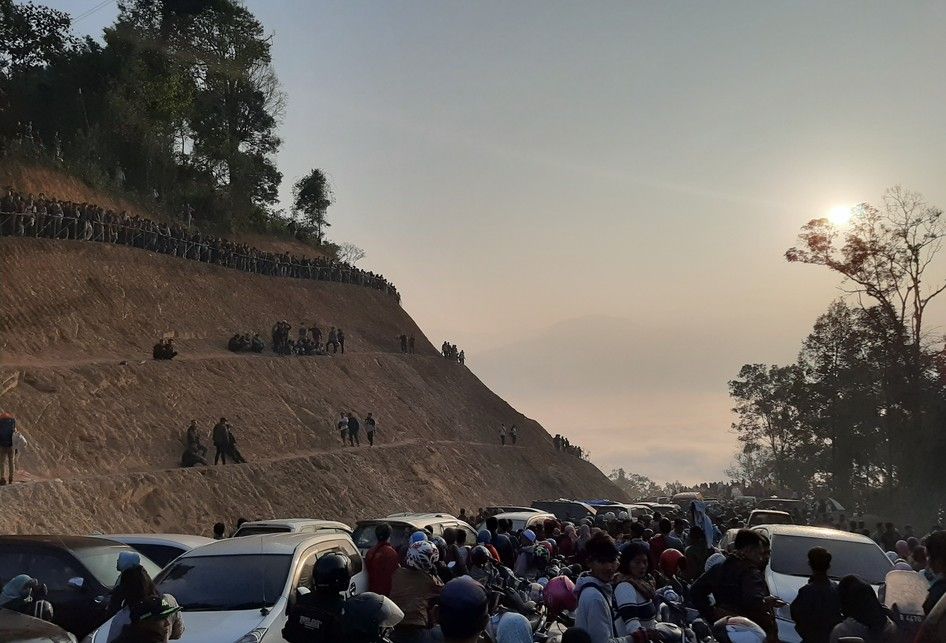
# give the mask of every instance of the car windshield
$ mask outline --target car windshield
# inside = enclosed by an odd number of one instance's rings
[[[375,529],[379,523],[368,523],[370,524],[359,525],[353,533],[352,538],[357,548],[362,549],[369,549],[373,547],[377,544],[377,539],[375,535]],[[392,530],[392,534],[389,542],[396,550],[407,543],[411,534],[414,530],[409,525],[403,524],[390,524]]]
[[[765,512],[753,513],[750,517],[750,526],[766,524],[794,524],[790,516],[783,513]]]
[[[102,547],[84,547],[73,550],[74,554],[93,576],[97,580],[105,587],[110,588],[114,587],[120,574],[117,568],[118,557],[121,552],[135,552],[132,548],[124,546],[106,546]],[[161,568],[145,556],[141,556],[141,565],[153,579],[159,573]]]
[[[884,553],[873,543],[836,540],[823,538],[786,535],[775,535],[772,540],[771,569],[776,573],[798,576],[809,576],[811,572],[807,563],[807,554],[810,549],[817,546],[823,547],[831,553],[832,557],[829,575],[834,578],[841,578],[848,575],[854,575],[871,584],[878,584],[884,582],[885,576],[892,568],[892,564]]]
[[[160,592],[172,594],[185,611],[225,611],[258,609],[272,606],[280,597],[285,587],[292,559],[290,555],[247,554],[243,555],[193,556],[180,558],[169,566],[155,581]]]

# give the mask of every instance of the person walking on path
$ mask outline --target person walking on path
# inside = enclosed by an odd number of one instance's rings
[[[505,447],[507,433],[506,428],[504,424],[502,424],[501,427],[499,434],[500,435],[501,445]]]
[[[13,415],[9,413],[3,413],[0,417],[0,485],[12,484],[14,476],[14,437],[17,432],[15,419]],[[9,471],[7,479],[4,476],[4,469],[5,465],[9,465]]]
[[[353,413],[348,413],[348,437],[350,446],[360,446],[359,433],[360,429],[360,425],[356,417]]]
[[[513,424],[510,431],[511,440],[513,445],[517,445],[518,435],[518,430],[517,425]]]
[[[348,433],[348,417],[343,410],[340,414],[340,418],[337,424],[343,446],[346,444]]]
[[[338,343],[342,354],[345,354],[345,335],[343,330],[339,327],[337,334]]]
[[[328,353],[330,346],[332,349],[332,354],[336,354],[338,352],[339,342],[338,332],[334,326],[329,330],[328,339],[326,343],[325,352]]]
[[[415,353],[415,342],[416,344],[415,335],[411,334],[408,340],[408,351],[411,355]]]
[[[215,453],[214,464],[217,465],[219,460],[226,466],[226,456],[229,446],[230,433],[229,432],[227,422],[225,417],[221,417],[219,422],[213,427],[212,434],[212,439],[215,449]]]
[[[365,420],[366,428],[366,433],[369,444],[369,446],[373,446],[374,439],[374,435],[377,427],[377,423],[375,418],[373,417],[372,413],[368,413]]]

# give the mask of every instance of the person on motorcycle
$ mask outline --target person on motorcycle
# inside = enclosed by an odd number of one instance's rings
[[[683,553],[676,549],[671,548],[665,550],[661,555],[658,562],[658,571],[654,574],[656,587],[670,586],[677,594],[685,599],[688,595],[688,585],[681,578],[686,570],[686,559]]]
[[[351,561],[346,555],[332,552],[324,555],[317,560],[311,581],[311,592],[299,595],[290,610],[282,634],[283,638],[290,643],[328,643],[342,639],[342,627],[341,618],[345,605],[343,594],[348,588],[351,577]]]
[[[371,592],[367,592],[349,598],[345,603],[342,621],[343,640],[349,643],[383,643],[387,642],[386,633],[403,619],[404,614],[391,600],[381,595]]]
[[[489,603],[488,596],[483,586],[467,576],[449,581],[443,588],[439,598],[439,603],[434,611],[445,643],[477,643],[485,629],[489,619]]]
[[[532,567],[536,538],[536,534],[530,529],[525,529],[520,536],[520,549],[513,568],[514,573],[520,577],[525,577],[528,570]]]
[[[773,607],[785,605],[770,595],[763,573],[771,551],[768,539],[753,530],[741,529],[734,540],[734,553],[722,562],[710,568],[690,587],[690,599],[706,620],[714,622],[725,616],[743,616],[760,626],[767,634],[772,643],[777,642],[777,630],[772,611]],[[709,598],[711,594],[715,600],[715,606],[711,604]]]
[[[621,551],[620,561],[613,581],[614,591],[614,603],[617,611],[616,630],[619,635],[632,635],[639,630],[654,630],[657,613],[655,601],[656,589],[648,572],[649,562],[649,549],[642,543],[633,541],[624,545]]]
[[[487,549],[483,545],[478,545],[471,551],[469,568],[468,573],[470,577],[488,587],[491,583],[496,574],[493,568],[493,564],[498,564],[494,560]]]
[[[485,548],[493,559],[498,562],[500,559],[499,553],[492,544],[492,535],[490,531],[486,529],[481,529],[477,535],[477,545]]]
[[[392,578],[391,600],[404,612],[404,617],[392,632],[391,639],[396,643],[419,643],[425,641],[433,624],[431,610],[440,595],[444,585],[437,573],[437,564],[440,559],[439,551],[432,542],[424,540],[412,543],[408,549],[404,566],[396,570]]]
[[[611,607],[613,596],[612,579],[618,567],[619,552],[612,538],[604,532],[598,532],[591,536],[585,545],[584,550],[590,571],[579,578],[575,590],[578,597],[578,603],[575,616],[575,626],[586,631],[593,643],[634,643],[634,637],[617,635]]]

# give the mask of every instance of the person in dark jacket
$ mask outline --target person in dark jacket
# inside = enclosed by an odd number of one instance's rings
[[[360,446],[359,434],[360,430],[360,425],[354,414],[350,413],[348,415],[348,437],[350,446]]]
[[[226,419],[227,418],[221,417],[219,422],[213,427],[212,434],[212,440],[216,450],[213,464],[217,465],[218,461],[222,459],[223,464],[226,465],[226,455],[229,448],[229,440],[230,434]]]
[[[804,643],[828,643],[833,627],[843,620],[837,587],[828,576],[832,555],[823,547],[815,547],[808,551],[808,560],[812,573],[807,585],[801,588],[791,606],[791,614],[796,630]]]
[[[772,611],[773,607],[785,605],[770,595],[763,573],[770,554],[769,542],[763,535],[751,530],[743,529],[738,532],[734,542],[735,553],[723,562],[714,566],[695,581],[690,590],[690,598],[703,617],[712,622],[727,616],[742,616],[753,621],[764,629],[770,642],[777,641],[777,630]],[[709,602],[710,593],[715,598],[715,606]]]
[[[946,594],[946,531],[934,531],[925,541],[929,568],[935,575],[926,600],[923,605],[924,614],[928,615],[936,605],[939,600]]]

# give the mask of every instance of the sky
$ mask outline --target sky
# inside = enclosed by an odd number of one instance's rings
[[[590,450],[592,460],[606,473],[617,466],[661,480],[721,480],[735,448],[727,384],[745,362],[790,363],[817,316],[839,295],[838,280],[823,268],[788,264],[783,257],[801,225],[834,207],[879,201],[885,189],[898,183],[921,192],[934,204],[946,205],[943,61],[946,57],[946,2],[652,2],[458,1],[330,2],[268,0],[246,2],[272,35],[274,66],[287,95],[278,165],[285,176],[281,196],[288,207],[292,182],[316,166],[328,173],[337,199],[329,211],[331,240],[354,242],[368,252],[361,265],[384,274],[398,284],[405,306],[437,347],[447,338],[466,350],[467,364],[487,385],[528,416]],[[114,1],[58,0],[49,4],[80,16],[74,31],[96,35],[118,14]]]

